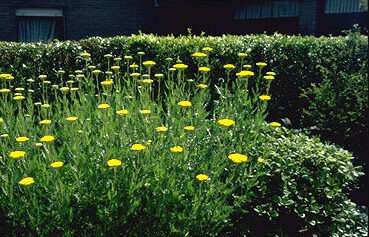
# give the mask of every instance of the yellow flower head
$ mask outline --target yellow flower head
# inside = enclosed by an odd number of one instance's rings
[[[274,78],[274,76],[270,75],[266,75],[268,76],[264,76],[264,79],[269,80],[273,80]]]
[[[140,144],[133,144],[131,148],[131,150],[138,151],[146,149],[146,148],[144,145]]]
[[[104,57],[109,59],[110,58],[114,56],[111,54],[105,54]]]
[[[160,78],[164,77],[164,74],[160,73],[158,73],[154,75],[156,78]]]
[[[30,177],[25,177],[27,178],[24,178],[21,180],[19,182],[20,185],[26,186],[30,185],[34,183],[34,178]]]
[[[209,72],[211,69],[208,67],[199,67],[198,71],[199,70],[201,72]]]
[[[3,118],[0,117],[0,125],[3,121]]]
[[[16,96],[12,99],[17,100],[21,100],[25,99],[25,97],[21,95],[17,95],[19,96]]]
[[[18,91],[24,91],[26,89],[19,87],[21,88],[16,88],[13,90]]]
[[[179,69],[184,69],[188,68],[188,65],[181,63],[173,65],[173,68],[177,69],[181,70]]]
[[[40,140],[42,142],[50,142],[55,140],[55,137],[51,135],[47,135],[43,136]]]
[[[226,69],[228,70],[235,69],[235,66],[232,64],[227,64],[223,66],[225,70]]]
[[[134,63],[129,66],[131,68],[138,68],[138,65]]]
[[[170,150],[171,152],[175,153],[179,153],[183,152],[183,148],[180,146],[173,146],[175,147],[171,147]]]
[[[227,118],[218,120],[218,124],[222,125],[223,126],[227,127],[231,126],[235,124],[235,121],[230,119],[225,119]]]
[[[0,79],[12,80],[15,78],[10,74],[0,74]]]
[[[86,52],[84,52],[79,55],[84,58],[88,58],[92,55]]]
[[[182,106],[183,107],[191,107],[192,105],[193,104],[189,101],[181,101],[177,103],[179,104],[178,105]]]
[[[250,71],[246,71],[248,70],[244,71],[240,71],[239,73],[236,73],[236,77],[237,76],[241,78],[252,76],[254,76],[254,72]]]
[[[266,65],[267,67],[267,63],[263,62],[257,62],[256,65],[261,68],[265,67]]]
[[[111,159],[107,161],[107,165],[110,167],[117,167],[121,165],[122,163],[120,160],[116,159]]]
[[[195,130],[195,127],[193,126],[187,126],[183,128],[187,131],[191,131]]]
[[[265,161],[265,159],[261,157],[259,157],[257,161],[259,163],[264,163]]]
[[[61,161],[57,161],[52,163],[49,165],[53,168],[58,168],[63,166],[65,164]]]
[[[17,137],[16,140],[18,142],[25,142],[29,140],[29,138],[24,136],[20,136],[22,137]]]
[[[12,151],[9,155],[10,157],[16,159],[24,157],[26,153],[25,151]]]
[[[259,96],[259,99],[263,101],[267,101],[271,99],[271,96],[267,95],[263,95]]]
[[[207,54],[200,52],[196,52],[192,54],[193,57],[197,57],[201,58],[202,57],[206,57],[207,55]]]
[[[113,59],[114,61],[119,62],[123,59],[121,57],[117,57]]]
[[[50,108],[52,106],[49,104],[42,104],[41,107],[46,108]]]
[[[98,107],[100,109],[105,109],[110,108],[110,105],[108,104],[99,104]]]
[[[136,78],[140,76],[142,74],[138,73],[131,73],[130,76]]]
[[[204,89],[208,87],[206,84],[199,84],[198,87],[202,89]]]
[[[45,125],[51,124],[52,121],[50,120],[45,119],[47,120],[43,120],[39,122],[40,124]]]
[[[265,74],[272,76],[276,76],[276,73],[274,72],[268,72]]]
[[[4,88],[2,89],[0,89],[0,93],[9,93],[10,91],[10,89]]]
[[[36,148],[37,147],[40,147],[44,144],[40,143],[35,143]]]
[[[101,85],[112,85],[114,83],[113,80],[105,80],[101,82]]]
[[[282,125],[280,123],[276,122],[272,122],[271,121],[270,126],[275,127],[279,127]]]
[[[70,88],[68,87],[62,87],[61,86],[60,91],[65,92],[70,90]]]
[[[39,75],[38,78],[43,79],[43,80],[47,78],[47,75]]]
[[[87,67],[92,70],[96,68],[96,66],[91,65],[89,66]]]
[[[102,71],[97,69],[98,70],[94,70],[91,72],[95,75],[99,75],[98,74],[102,73]]]
[[[157,127],[156,130],[158,132],[165,132],[169,129],[168,128],[164,126],[159,126],[161,127]]]
[[[152,112],[150,110],[144,109],[145,110],[140,110],[140,113],[143,114],[149,114]]]
[[[124,115],[128,114],[128,110],[123,109],[121,110],[116,111],[116,114],[120,115]]]
[[[142,82],[146,84],[152,84],[153,80],[151,79],[143,79]]]
[[[114,65],[116,66],[111,66],[111,69],[114,70],[119,70],[120,68],[120,66]]]
[[[71,117],[67,117],[66,120],[67,121],[68,121],[72,122],[77,120],[79,118],[75,116],[69,116]]]
[[[247,56],[247,53],[243,53],[241,52],[237,54],[238,56],[242,58]]]
[[[155,65],[157,64],[153,61],[147,61],[143,62],[143,65],[147,67],[150,67]]]
[[[206,175],[204,174],[198,174],[196,177],[197,180],[202,181],[206,181],[210,178]]]
[[[214,50],[210,47],[206,47],[202,48],[202,51],[210,51]]]
[[[246,162],[248,158],[247,155],[245,155],[238,153],[234,153],[229,155],[228,156],[228,157],[231,161],[235,163],[239,163]]]
[[[127,55],[123,57],[125,58],[123,59],[130,60],[133,58],[133,57],[129,55]]]

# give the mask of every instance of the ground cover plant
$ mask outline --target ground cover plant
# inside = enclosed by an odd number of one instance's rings
[[[13,235],[91,235],[156,236],[195,236],[240,235],[261,236],[270,235],[343,236],[348,233],[359,236],[366,233],[365,218],[360,218],[356,206],[347,196],[347,192],[353,189],[357,178],[363,174],[360,168],[352,165],[352,154],[340,148],[282,127],[280,123],[266,120],[268,104],[274,97],[271,85],[279,76],[263,61],[250,65],[244,52],[239,52],[220,69],[212,67],[209,62],[214,50],[210,46],[194,50],[188,62],[168,58],[162,72],[155,71],[157,63],[140,51],[127,55],[105,54],[101,61],[95,61],[89,52],[79,52],[76,64],[82,66],[77,71],[68,71],[58,68],[55,75],[41,74],[24,82],[22,87],[13,86],[17,79],[11,74],[1,73],[0,142],[0,216],[2,233]],[[209,76],[211,70],[221,70],[225,79],[221,84],[213,84]]]

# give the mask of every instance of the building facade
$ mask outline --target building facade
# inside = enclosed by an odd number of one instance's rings
[[[29,42],[43,40],[51,40],[56,38],[60,40],[74,40],[94,36],[109,37],[119,35],[129,35],[140,30],[145,33],[168,34],[188,34],[188,28],[195,34],[203,32],[210,35],[264,33],[271,34],[275,32],[290,34],[317,35],[340,34],[343,30],[352,28],[352,24],[359,24],[364,27],[368,26],[368,11],[359,3],[363,0],[47,0],[0,0],[0,40]]]

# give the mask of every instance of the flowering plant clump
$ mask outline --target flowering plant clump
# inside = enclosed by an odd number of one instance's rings
[[[358,176],[363,175],[359,167],[353,167],[351,154],[335,146],[321,143],[317,138],[291,131],[277,122],[268,121],[266,111],[278,85],[271,84],[280,81],[267,63],[252,64],[246,53],[236,53],[222,62],[216,59],[216,52],[223,52],[217,44],[212,48],[203,44],[194,45],[186,61],[176,55],[157,58],[157,62],[146,60],[156,52],[141,52],[147,45],[137,44],[137,51],[122,49],[126,44],[96,49],[92,46],[105,39],[95,38],[96,42],[88,47],[88,52],[79,49],[73,52],[76,57],[75,69],[59,68],[60,63],[50,63],[47,68],[36,68],[44,74],[34,78],[14,76],[6,73],[0,73],[0,218],[10,232],[2,235],[17,236],[89,235],[104,236],[258,236],[279,235],[298,236],[305,231],[308,235],[327,236],[337,233],[356,217],[355,206],[346,196]],[[219,70],[223,78],[214,77]],[[218,62],[218,68],[212,65],[212,60]]]

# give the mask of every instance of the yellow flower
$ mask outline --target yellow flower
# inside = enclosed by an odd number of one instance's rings
[[[114,56],[111,54],[105,54],[104,57],[106,58],[110,58]]]
[[[39,75],[38,78],[42,79],[46,79],[47,77],[47,75]]]
[[[223,66],[224,68],[230,70],[230,69],[234,69],[236,67],[232,64],[227,64]]]
[[[148,84],[152,84],[153,80],[151,79],[143,79],[142,82]]]
[[[145,55],[145,52],[140,51],[138,52],[136,53],[141,56]]]
[[[130,68],[138,68],[138,65],[134,63],[130,65]]]
[[[61,86],[60,91],[65,92],[70,90],[70,88],[68,87],[62,87]]]
[[[80,89],[76,87],[74,88],[70,88],[71,91],[76,91]]]
[[[105,80],[101,82],[101,85],[112,85],[114,83],[113,80]]]
[[[123,59],[130,60],[134,57],[127,55],[123,57],[125,58]]]
[[[66,120],[67,121],[71,121],[69,122],[75,121],[79,118],[75,116],[69,116],[71,117],[67,117]]]
[[[276,73],[274,72],[268,72],[266,73],[267,75],[276,76]]]
[[[187,126],[183,128],[188,131],[192,131],[196,128],[193,126]]]
[[[243,68],[250,69],[252,68],[252,65],[247,64],[243,66]]]
[[[250,71],[241,71],[238,73],[236,73],[236,76],[243,78],[243,77],[254,76],[254,72]]]
[[[25,151],[13,151],[10,153],[10,157],[16,159],[24,157],[26,153]]]
[[[206,84],[199,84],[198,87],[202,89],[204,89],[208,87]]]
[[[90,57],[92,55],[88,54],[90,53],[84,52],[80,54],[81,57],[86,58]]]
[[[270,75],[266,75],[268,76],[264,76],[264,79],[269,80],[273,80],[274,78],[274,76]]]
[[[45,119],[47,120],[43,120],[39,122],[40,124],[45,125],[51,124],[52,121],[50,120]]]
[[[259,99],[263,101],[267,101],[271,99],[271,96],[267,95],[263,95],[259,96]]]
[[[131,148],[131,150],[138,151],[146,149],[146,148],[144,145],[140,144],[133,144]]]
[[[50,166],[54,168],[58,168],[63,166],[65,164],[61,161],[57,161],[50,164]]]
[[[34,183],[34,178],[30,177],[26,177],[19,181],[19,184],[22,185],[26,186],[30,185]]]
[[[46,108],[50,108],[52,106],[49,104],[42,104],[41,107]]]
[[[22,137],[17,137],[16,140],[18,142],[25,142],[29,140],[29,138],[24,136],[20,136]]]
[[[121,165],[122,163],[120,160],[116,159],[111,159],[107,161],[107,165],[110,167],[117,167]]]
[[[175,153],[179,153],[183,152],[183,148],[180,146],[173,146],[175,147],[171,147],[170,150],[171,152]]]
[[[164,126],[159,126],[161,127],[157,127],[156,130],[158,132],[165,132],[169,129],[168,128]]]
[[[230,119],[220,119],[219,121],[218,119],[218,124],[220,124],[220,125],[228,127],[234,125],[235,123],[235,121]]]
[[[116,114],[120,115],[124,115],[128,114],[128,110],[123,109],[121,110],[116,111]]]
[[[0,74],[0,79],[14,80],[13,79],[15,78],[10,74]]]
[[[43,136],[40,140],[42,142],[50,142],[55,140],[55,137],[51,135],[47,135]]]
[[[18,91],[24,91],[26,89],[22,88],[16,88],[13,90]]]
[[[108,104],[99,104],[98,107],[100,109],[105,109],[110,108],[110,105]]]
[[[164,74],[160,73],[158,73],[154,75],[156,78],[160,78],[164,77]]]
[[[183,107],[191,107],[192,105],[193,104],[189,101],[181,101],[177,103],[179,104],[178,105],[182,106]]]
[[[241,52],[237,54],[239,57],[246,57],[247,55],[247,53],[243,53]]]
[[[200,52],[196,52],[191,55],[194,57],[206,57],[207,55],[207,54]]]
[[[113,59],[114,61],[118,62],[122,60],[122,58],[121,57],[117,57]]]
[[[196,176],[196,180],[197,179],[200,181],[205,181],[209,179],[209,177],[207,175],[203,174],[199,174]]]
[[[180,63],[181,64],[177,64],[173,65],[173,68],[178,69],[184,69],[188,68],[188,65]]]
[[[103,71],[96,69],[98,70],[94,70],[91,72],[95,75],[97,75],[101,73]]]
[[[4,121],[3,118],[0,117],[0,124]]]
[[[40,143],[35,143],[36,148],[37,147],[40,147],[44,144]]]
[[[140,73],[131,73],[130,76],[135,78],[140,76]]]
[[[202,51],[210,51],[214,50],[210,47],[206,47],[202,48]]]
[[[112,66],[111,69],[115,70],[119,70],[120,68],[120,66],[114,65],[116,66]]]
[[[256,65],[261,68],[265,67],[266,66],[268,65],[264,62],[257,62]]]
[[[144,64],[142,65],[149,67],[156,65],[157,64],[153,61],[146,61],[142,63]]]
[[[152,112],[150,110],[144,109],[145,110],[140,110],[140,113],[143,114],[149,114]]]
[[[231,161],[235,163],[239,163],[246,162],[248,158],[247,155],[245,155],[238,153],[234,153],[229,155],[228,156],[228,157]]]
[[[208,67],[199,67],[198,71],[199,70],[201,72],[209,72],[211,69]]]
[[[19,96],[16,96],[12,99],[17,100],[21,100],[25,99],[25,97],[21,95],[17,95]]]
[[[257,161],[259,163],[264,163],[265,161],[265,159],[261,157],[259,157]]]
[[[2,89],[0,89],[0,93],[9,93],[10,91],[10,89],[4,88]]]
[[[279,127],[282,125],[280,123],[276,122],[272,122],[269,124],[273,127]]]

